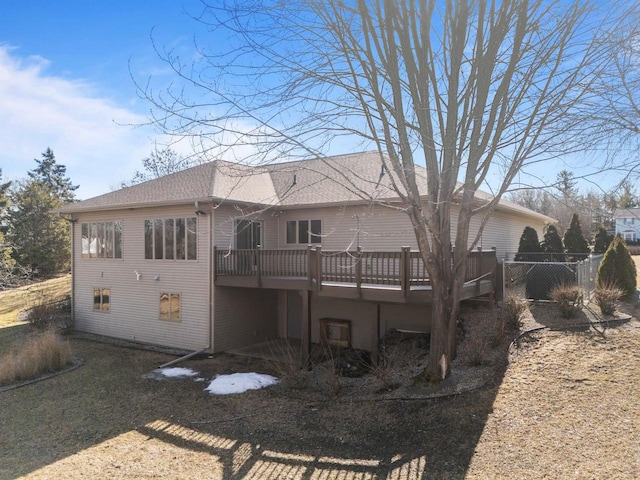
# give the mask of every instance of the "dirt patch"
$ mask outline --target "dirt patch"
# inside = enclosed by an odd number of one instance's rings
[[[84,367],[46,381],[1,394],[0,424],[4,433],[0,437],[0,478],[58,478],[268,478],[305,479],[328,478],[637,478],[640,474],[640,412],[637,406],[640,370],[640,323],[633,321],[600,334],[592,330],[575,332],[543,331],[521,345],[508,366],[498,369],[484,387],[465,394],[431,399],[399,400],[344,390],[334,397],[303,389],[297,397],[274,387],[238,395],[212,396],[204,392],[205,384],[188,379],[151,380],[142,376],[174,357],[165,354],[120,347],[81,339],[73,340],[74,353],[87,360]],[[209,379],[217,374],[243,372],[275,373],[268,363],[224,354],[183,363]],[[10,334],[13,327],[0,329],[0,337]]]

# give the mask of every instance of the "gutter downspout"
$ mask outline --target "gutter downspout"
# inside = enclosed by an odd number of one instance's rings
[[[209,223],[208,242],[209,256],[208,269],[209,294],[208,302],[209,306],[208,310],[209,324],[209,346],[207,347],[213,354],[214,338],[213,340],[214,330],[214,316],[213,312],[214,304],[214,283],[213,266],[215,261],[214,254],[214,214],[215,210],[213,202],[211,200],[210,205]]]
[[[74,331],[75,331],[75,250],[74,246],[75,242],[75,225],[76,221],[72,216],[71,219],[71,278],[71,320]]]

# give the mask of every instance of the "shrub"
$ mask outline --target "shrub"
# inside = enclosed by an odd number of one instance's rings
[[[625,243],[618,234],[612,242],[606,252],[599,266],[596,281],[596,285],[601,286],[610,285],[615,283],[623,290],[624,294],[623,298],[630,298],[634,295],[636,287],[636,271],[635,264]]]
[[[460,353],[461,357],[465,358],[467,363],[472,366],[478,366],[482,365],[485,359],[488,343],[487,339],[479,335],[474,335],[467,339],[466,339],[460,347],[461,352]]]
[[[521,319],[528,306],[527,301],[520,299],[514,295],[508,294],[503,301],[502,310],[502,335],[508,331],[516,331],[520,329],[522,325]]]
[[[594,292],[594,301],[603,315],[610,315],[614,313],[616,309],[616,302],[624,296],[624,291],[614,283],[598,286]]]
[[[571,218],[570,225],[564,235],[563,242],[567,253],[570,254],[571,261],[577,261],[582,260],[588,256],[590,252],[589,246],[587,241],[583,236],[579,219],[577,214],[575,212]]]
[[[42,297],[36,301],[35,305],[28,309],[27,321],[36,328],[40,330],[45,330],[51,327],[58,326],[64,328],[70,327],[71,311],[71,304],[70,297],[57,301],[51,301],[46,297]]]
[[[580,311],[583,305],[583,295],[581,289],[576,285],[558,285],[551,290],[550,295],[551,299],[558,304],[562,317],[568,319],[573,317],[576,313]]]
[[[72,352],[69,342],[63,339],[51,328],[30,337],[19,350],[4,355],[0,360],[0,384],[10,384],[15,382],[34,379],[43,374],[54,372],[61,369],[70,363],[72,358]]]
[[[604,254],[608,248],[613,239],[613,237],[607,233],[606,229],[602,226],[599,226],[596,233],[594,237],[594,241],[593,254]]]
[[[546,224],[544,235],[541,245],[543,252],[548,254],[545,258],[546,261],[564,261],[564,254],[563,256],[564,248],[560,236],[555,225],[551,224]]]
[[[515,257],[515,261],[538,261],[541,259],[540,254],[542,251],[538,237],[537,231],[531,227],[527,226],[524,229],[519,242],[518,252]]]

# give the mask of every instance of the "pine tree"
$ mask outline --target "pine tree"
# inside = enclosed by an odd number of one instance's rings
[[[564,261],[564,254],[563,256],[564,249],[561,238],[554,224],[546,224],[544,235],[541,245],[543,253],[549,254],[545,256],[545,261]]]
[[[13,256],[19,264],[32,270],[41,276],[45,277],[68,270],[70,262],[70,235],[68,223],[54,213],[55,209],[73,200],[75,191],[78,187],[73,185],[66,175],[66,166],[56,164],[55,156],[50,148],[43,153],[41,160],[35,160],[38,165],[34,170],[28,172],[29,179],[17,183],[10,193],[11,207],[8,212],[7,219],[8,231],[7,236],[13,248]]]
[[[570,225],[564,235],[563,241],[566,251],[569,255],[569,261],[577,261],[582,260],[587,257],[590,252],[589,246],[587,241],[582,234],[580,222],[577,213],[574,213],[571,218]]]
[[[534,228],[528,226],[525,227],[521,236],[517,255],[515,257],[515,261],[541,261],[542,259],[540,254],[542,251],[537,232]]]
[[[64,203],[68,203],[73,201],[75,197],[74,192],[80,187],[72,184],[70,178],[66,176],[66,166],[57,163],[53,152],[49,147],[42,155],[42,160],[33,159],[38,165],[35,169],[28,172],[28,175],[31,181],[41,183],[45,185],[50,189],[52,194]]]
[[[9,204],[8,191],[11,185],[11,182],[2,183],[2,171],[0,168],[0,290],[3,290],[14,285],[14,271],[16,267],[16,263],[12,256],[13,250],[5,238],[6,227],[5,222],[7,208]]]
[[[604,254],[613,240],[613,237],[607,233],[606,229],[602,226],[599,226],[596,233],[594,237],[594,241],[593,254]]]
[[[599,287],[605,287],[613,285],[617,286],[623,290],[626,298],[631,298],[634,294],[636,290],[636,267],[626,244],[620,235],[616,235],[606,252],[600,264],[596,278],[596,282]]]

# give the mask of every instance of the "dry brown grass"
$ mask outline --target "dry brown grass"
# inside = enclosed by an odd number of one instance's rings
[[[497,393],[495,402],[477,446],[466,479],[500,478],[596,478],[621,479],[640,478],[640,414],[636,403],[640,395],[640,384],[637,380],[640,370],[640,324],[634,322],[626,326],[607,330],[606,339],[593,331],[584,333],[544,332],[535,336],[511,363]]]
[[[13,351],[0,357],[0,385],[34,379],[41,375],[58,371],[70,363],[72,359],[72,351],[69,342],[58,335],[53,328],[42,332],[33,334],[20,346]]]
[[[11,290],[0,292],[0,326],[14,324],[17,320],[18,314],[22,311],[38,304],[54,302],[63,299],[71,294],[71,275],[65,275],[60,277]]]
[[[445,398],[422,400],[390,400],[382,395],[368,399],[349,398],[347,391],[332,401],[322,395],[293,397],[273,388],[226,396],[203,395],[205,384],[183,379],[155,381],[142,376],[170,359],[168,355],[73,339],[74,352],[86,360],[83,367],[43,382],[0,394],[0,466],[0,478],[190,478],[393,479],[594,478],[640,478],[640,409],[636,408],[640,390],[640,323],[635,322],[607,330],[604,335],[590,331],[573,332],[543,331],[516,350],[504,376],[495,377],[493,386]],[[182,365],[198,370],[207,380],[218,374],[252,371],[271,373],[259,360],[217,354],[211,359],[189,360]],[[485,330],[478,313],[493,321],[486,311],[464,313],[469,329]],[[527,309],[525,325],[542,317],[536,307],[560,318],[555,306],[534,307],[535,318]],[[0,348],[9,329],[0,329]]]

